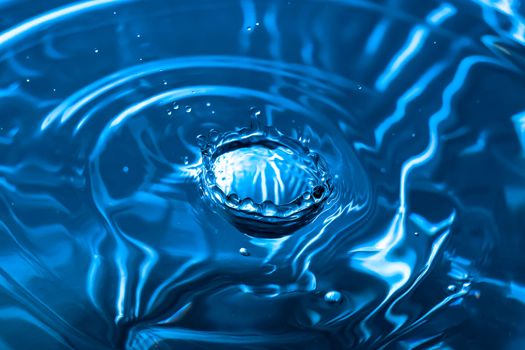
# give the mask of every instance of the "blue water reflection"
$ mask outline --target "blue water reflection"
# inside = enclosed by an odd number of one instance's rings
[[[452,0],[448,1],[380,0],[233,0],[169,1],[97,0],[73,2],[55,0],[42,2],[0,1],[0,269],[0,349],[522,349],[525,345],[525,263],[521,256],[525,246],[525,4],[518,0]]]

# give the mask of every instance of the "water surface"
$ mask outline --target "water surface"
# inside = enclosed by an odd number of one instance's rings
[[[349,0],[53,1],[1,1],[0,9],[0,349],[521,349],[525,347],[525,141],[525,7],[519,0],[384,1]],[[228,148],[208,148],[228,136]]]

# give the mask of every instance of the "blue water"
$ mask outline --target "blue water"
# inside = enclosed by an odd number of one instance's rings
[[[525,4],[518,0],[193,0],[107,0],[72,2],[0,0],[0,349],[511,349],[525,350]]]

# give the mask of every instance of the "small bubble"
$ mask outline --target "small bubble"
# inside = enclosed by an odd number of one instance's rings
[[[303,197],[304,200],[308,200],[311,199],[311,194],[309,192],[305,192],[302,197]]]
[[[261,24],[258,22],[256,22],[255,25],[258,26]]]
[[[168,116],[171,116],[172,115],[172,111],[170,110],[167,111]]]
[[[192,110],[193,109],[189,106],[186,106],[185,109],[186,113],[190,113]]]
[[[457,288],[455,285],[452,284],[447,287],[447,291],[452,293],[456,292]]]
[[[340,292],[336,291],[328,291],[324,296],[324,300],[329,304],[337,304],[341,302],[342,298],[342,296]]]
[[[417,135],[414,133],[412,133],[411,136],[413,138]]]
[[[30,82],[30,79],[28,78],[27,77],[26,82]]]
[[[248,26],[250,27],[247,27],[247,31],[252,31],[252,27]]]
[[[215,110],[212,110],[211,113],[213,115],[216,113]]]
[[[122,170],[124,173],[128,173],[129,171],[129,167],[128,166],[124,166],[122,169]]]
[[[56,88],[53,88],[53,92],[56,92]]]
[[[167,81],[163,81],[163,85],[167,85],[168,84]]]
[[[358,85],[358,90],[363,90],[363,87],[360,85]]]
[[[416,236],[419,236],[419,232],[415,231],[417,232],[414,232],[415,237]]]
[[[184,165],[188,165],[189,164],[189,160],[187,156],[185,157],[184,158]]]
[[[179,104],[175,103],[174,102],[173,109],[174,110],[178,110],[180,108]]]
[[[243,256],[250,256],[250,252],[245,248],[243,247],[239,249],[239,253]]]
[[[211,103],[210,102],[206,102],[206,106],[209,107],[211,106]]]
[[[116,15],[118,13],[115,11],[114,10],[113,15]]]
[[[137,38],[141,38],[141,34],[137,34],[136,36]]]
[[[95,48],[94,52],[97,53],[99,53],[99,50]]]

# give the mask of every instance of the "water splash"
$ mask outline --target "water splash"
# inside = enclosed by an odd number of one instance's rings
[[[52,10],[53,1],[36,2],[31,6],[0,0],[0,63],[4,69],[0,77],[0,207],[2,333],[0,348],[106,349],[245,348],[357,349],[432,348],[522,349],[525,337],[523,264],[525,112],[524,55],[523,0],[489,0],[429,2],[410,0],[378,1],[180,0],[175,7],[166,0],[136,1],[81,1]],[[205,137],[205,145],[225,142],[225,147],[210,147],[210,173],[215,192],[204,186],[202,150],[196,146],[195,135],[220,128]],[[252,111],[254,125],[243,130],[250,106],[258,105],[265,112]],[[317,151],[330,167],[309,156]],[[331,180],[324,184],[319,166]],[[315,202],[317,183],[323,191]],[[259,125],[262,115],[270,128]],[[289,216],[291,202],[298,212]],[[247,234],[240,235],[228,220]]]
[[[302,143],[285,135],[272,126],[262,127],[260,120],[260,111],[256,109],[252,111],[252,122],[250,127],[221,134],[215,130],[210,131],[207,138],[201,135],[198,139],[202,154],[201,188],[207,198],[214,206],[219,207],[225,216],[243,232],[252,235],[276,238],[291,233],[314,219],[333,190],[332,179],[326,163],[319,154],[310,150]]]

